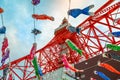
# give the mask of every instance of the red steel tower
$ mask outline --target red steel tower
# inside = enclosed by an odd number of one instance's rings
[[[110,43],[119,45],[120,44],[120,40],[117,39],[113,37],[108,37],[108,33],[114,31],[114,30],[119,31],[120,29],[120,24],[114,24],[114,19],[117,17],[115,16],[120,14],[120,12],[118,12],[118,10],[120,7],[120,2],[117,2],[113,4],[114,0],[108,0],[108,2],[107,2],[95,12],[95,16],[91,16],[89,17],[83,22],[79,25],[76,27],[82,27],[81,34],[82,35],[78,35],[75,33],[70,33],[66,28],[66,26],[63,27],[56,31],[55,34],[54,38],[44,47],[36,52],[37,58],[39,63],[42,68],[44,75],[45,73],[53,71],[63,66],[61,59],[61,54],[65,53],[68,55],[67,58],[70,63],[74,63],[81,62],[84,60],[91,58],[99,54],[101,54],[108,50],[104,47],[106,43]],[[32,80],[35,78],[34,69],[32,64],[31,61],[28,60],[29,55],[23,57],[11,62],[10,65],[11,63],[10,69],[16,77],[20,80]],[[74,51],[70,48],[69,48],[65,42],[66,39],[70,39],[73,42],[82,50],[83,50],[83,56],[81,56]],[[3,70],[6,66],[7,65],[2,65],[4,66],[0,67],[0,70]]]

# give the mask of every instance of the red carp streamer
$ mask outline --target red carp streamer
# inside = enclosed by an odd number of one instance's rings
[[[54,21],[54,17],[50,16],[49,16],[45,14],[37,15],[39,14],[33,14],[32,17],[37,20],[49,20]]]

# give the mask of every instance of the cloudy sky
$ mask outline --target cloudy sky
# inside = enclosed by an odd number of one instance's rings
[[[10,55],[11,60],[14,60],[26,55],[29,54],[31,48],[34,41],[34,38],[32,33],[31,35],[31,31],[33,28],[33,21],[34,21],[32,17],[31,16],[33,13],[33,5],[31,4],[31,0],[11,0],[13,1],[5,0],[0,0],[0,8],[1,6],[4,10],[3,16],[4,20],[4,26],[6,26],[7,30],[6,36],[7,36],[9,41]],[[69,5],[69,0],[41,0],[40,4],[35,7],[35,13],[38,14],[46,14],[55,18],[55,21],[48,21],[50,20],[42,21],[36,21],[36,28],[42,31],[42,34],[37,35],[36,37],[36,41],[38,45],[37,49],[39,49],[45,46],[54,36],[54,31],[61,23],[63,18],[68,16],[67,13]],[[70,8],[83,8],[89,5],[93,4],[96,6],[90,11],[96,11],[100,6],[106,2],[106,0],[86,0],[71,0],[71,4]],[[72,18],[70,15],[69,22],[74,26],[75,26],[79,25],[82,21],[88,17],[89,16],[84,15],[80,15],[80,16],[76,18]],[[1,35],[0,36],[0,42],[2,45],[3,37],[5,36]],[[1,20],[0,22],[0,26],[2,26]],[[0,46],[1,48],[1,44]],[[1,55],[1,51],[0,53]],[[0,58],[1,60],[1,56]]]

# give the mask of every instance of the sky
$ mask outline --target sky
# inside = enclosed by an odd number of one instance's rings
[[[33,21],[34,21],[32,17],[33,11],[33,5],[31,4],[31,0],[0,0],[0,8],[1,6],[4,10],[3,17],[4,25],[7,29],[6,35],[9,41],[10,55],[10,60],[12,61],[24,56],[28,55],[32,46],[32,45],[34,42],[34,37],[31,31],[34,27]],[[38,47],[37,45],[37,50],[40,49],[49,43],[49,42],[54,36],[54,31],[61,23],[63,18],[66,17],[66,18],[68,17],[67,13],[69,6],[69,0],[41,0],[39,5],[35,6],[35,13],[38,14],[46,14],[55,18],[55,21],[51,21],[47,20],[43,21],[42,20],[38,21],[36,21],[36,28],[40,30],[42,33],[36,36],[36,40]],[[81,8],[81,9],[89,5],[93,4],[96,6],[90,11],[94,12],[100,7],[108,0],[71,0],[70,8]],[[84,15],[80,15],[79,17],[75,18],[74,18],[70,16],[69,19],[69,24],[70,22],[73,26],[77,26],[78,25],[85,20],[88,16]],[[1,48],[4,36],[2,35],[0,35],[0,48]],[[2,23],[0,19],[0,28],[2,25]],[[0,55],[1,55],[2,54],[0,50]],[[0,56],[0,60],[1,60],[1,56]],[[1,62],[0,64],[1,66]]]
[[[33,11],[33,5],[31,4],[31,0],[23,0],[25,1],[19,0],[11,0],[13,1],[5,0],[0,0],[0,5],[4,10],[3,16],[4,26],[7,28],[6,35],[9,41],[10,55],[10,57],[11,61],[15,60],[19,58],[29,54],[31,48],[34,41],[34,37],[31,31],[34,27],[33,21],[34,21],[32,17]],[[51,21],[47,20],[46,21],[38,20],[36,22],[36,28],[43,32],[42,33],[36,36],[36,40],[38,47],[37,45],[37,49],[40,49],[46,45],[54,36],[54,31],[61,23],[63,18],[66,17],[66,18],[68,17],[67,13],[69,6],[69,0],[41,0],[39,5],[35,6],[35,13],[38,14],[46,14],[55,18],[55,21]],[[71,0],[70,8],[83,8],[89,5],[93,4],[96,6],[90,11],[96,11],[101,5],[99,4],[105,4],[103,3],[107,0],[97,0],[97,1],[101,3],[97,3],[96,0],[90,0],[91,1],[85,0]],[[82,21],[88,17],[89,16],[83,15],[85,16],[81,15],[77,18],[76,19],[71,17],[69,18],[69,22],[74,26],[75,26],[79,25]],[[0,35],[0,43],[2,43],[4,36],[2,35]],[[2,22],[0,20],[0,26],[2,26]],[[0,47],[1,49],[1,44]],[[1,51],[0,53],[1,55]],[[1,60],[1,56],[0,58]]]

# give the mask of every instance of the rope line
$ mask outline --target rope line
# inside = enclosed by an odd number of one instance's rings
[[[35,18],[33,22],[34,26],[34,30],[36,26],[36,23]],[[35,14],[35,6],[33,4],[33,14]],[[34,42],[36,42],[36,35],[34,33]]]
[[[1,18],[2,26],[4,26],[3,15],[1,13]]]
[[[68,11],[70,10],[71,4],[71,0],[69,0],[69,4]],[[67,12],[68,16],[68,23],[69,21],[69,14]]]

